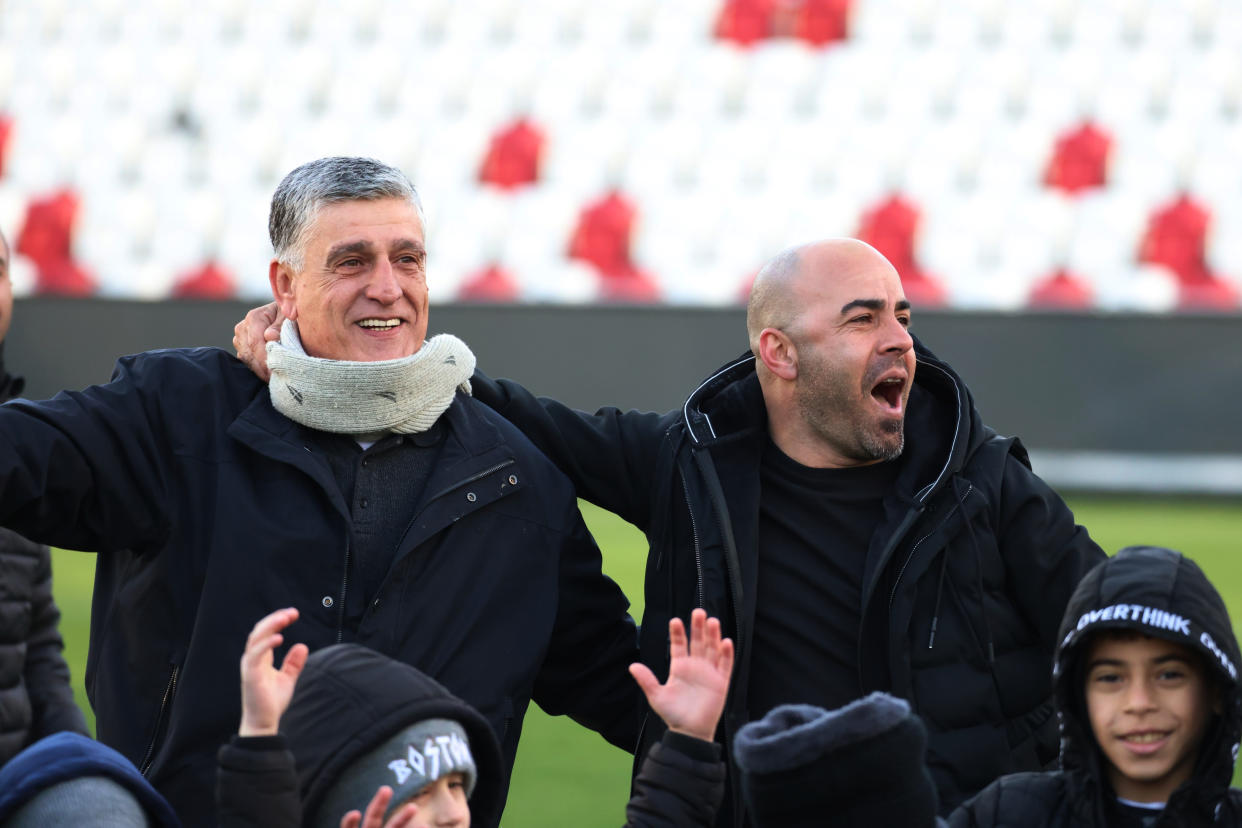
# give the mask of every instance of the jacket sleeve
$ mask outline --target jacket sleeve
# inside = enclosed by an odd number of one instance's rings
[[[1073,514],[1058,494],[1015,457],[1008,455],[1004,470],[1001,498],[1001,525],[997,528],[999,548],[1005,559],[1010,590],[1021,611],[1046,647],[1050,659],[1055,649],[1061,617],[1073,591],[1085,573],[1105,559],[1105,554],[1083,527],[1075,523]]]
[[[260,737],[243,737],[235,735],[230,742],[221,747],[217,755],[218,762],[216,796],[219,828],[299,828],[302,822],[300,791],[294,759],[287,747],[283,735]]]
[[[111,383],[77,392],[62,392],[52,399],[39,402],[15,400],[0,407],[0,523],[30,538],[62,547],[100,551],[127,548],[138,550],[163,540],[171,520],[164,512],[165,494],[164,447],[156,427],[160,377],[141,371],[142,356],[121,359]]]
[[[627,828],[692,828],[696,826],[712,827],[724,794],[725,768],[719,745],[666,730],[661,742],[652,747],[644,759],[634,782],[634,792],[627,806]]]
[[[38,546],[39,563],[38,574],[32,593],[31,632],[27,644],[24,672],[25,681],[32,707],[32,723],[30,744],[56,732],[71,731],[90,736],[83,714],[75,702],[71,686],[69,669],[62,655],[63,643],[59,630],[60,613],[53,599],[50,553],[46,546]]]
[[[603,736],[614,745],[632,754],[637,747],[639,723],[646,704],[641,691],[628,673],[628,666],[639,659],[637,627],[628,613],[628,601],[618,585],[602,573],[600,554],[571,497],[565,506],[571,511],[571,532],[562,536],[556,617],[548,649],[534,686],[533,699],[550,715],[567,715]]]
[[[573,483],[580,497],[644,529],[648,526],[651,511],[652,481],[659,449],[675,416],[603,408],[592,414],[578,411],[548,398],[536,397],[520,385],[508,380],[493,380],[478,372],[471,380],[474,397],[492,408],[518,427]]]

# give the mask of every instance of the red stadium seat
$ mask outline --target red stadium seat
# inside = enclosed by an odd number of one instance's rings
[[[847,39],[849,32],[849,22],[852,0],[803,0],[795,9],[794,36],[818,48],[839,41]]]
[[[179,277],[173,287],[172,294],[173,298],[193,298],[221,300],[234,298],[236,294],[235,282],[230,273],[214,260],[209,260],[201,266]]]
[[[718,39],[732,42],[742,46],[751,46],[772,36],[773,32],[772,20],[776,5],[776,0],[726,0],[720,11],[716,21],[715,34]]]
[[[519,295],[518,281],[510,271],[497,262],[492,262],[466,278],[455,297],[460,301],[505,302],[515,301]]]
[[[1080,310],[1091,307],[1094,301],[1093,292],[1086,282],[1073,274],[1064,267],[1060,267],[1050,275],[1033,286],[1028,302],[1029,307],[1036,309]]]
[[[1212,218],[1209,210],[1198,202],[1188,193],[1182,192],[1172,202],[1157,209],[1150,216],[1147,228],[1141,243],[1138,257],[1141,262],[1163,266],[1173,273],[1178,280],[1180,293],[1179,306],[1183,309],[1237,309],[1240,297],[1236,288],[1218,278],[1211,270],[1206,259],[1205,246],[1208,229]]]
[[[906,296],[912,304],[918,307],[942,306],[946,300],[946,291],[937,279],[923,269],[916,257],[915,242],[921,215],[918,207],[898,193],[894,193],[863,213],[857,237],[873,246],[891,262],[899,273]]]
[[[80,201],[75,192],[65,189],[42,198],[34,199],[28,204],[22,230],[16,242],[16,252],[27,256],[34,264],[36,271],[35,292],[81,296],[93,293],[96,287],[94,278],[72,258],[73,229],[80,209]]]
[[[1092,188],[1104,187],[1107,182],[1107,164],[1114,139],[1106,132],[1089,119],[1078,126],[1059,137],[1044,176],[1045,185],[1074,195]]]
[[[599,200],[586,206],[581,213],[569,244],[569,257],[592,264],[601,275],[600,295],[603,300],[643,302],[658,301],[659,291],[653,278],[634,263],[631,251],[631,243],[637,208],[625,195],[614,189]]]
[[[530,121],[522,117],[498,131],[492,138],[479,172],[479,182],[505,189],[513,189],[536,182],[539,178],[540,166],[545,140],[543,132]]]
[[[13,119],[6,114],[0,112],[0,179],[5,175],[5,164],[7,148],[13,131]]]

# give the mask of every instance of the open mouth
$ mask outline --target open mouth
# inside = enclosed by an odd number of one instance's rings
[[[902,402],[902,396],[905,385],[905,379],[898,377],[889,377],[882,380],[872,388],[871,395],[884,407],[892,411],[900,410]]]
[[[386,330],[398,327],[403,321],[399,319],[363,319],[356,323],[361,327],[373,330]]]

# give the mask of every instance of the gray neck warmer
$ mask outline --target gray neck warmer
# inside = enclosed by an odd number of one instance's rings
[[[372,362],[361,362],[323,359],[306,355],[293,320],[284,321],[279,342],[267,343],[268,364],[271,374],[269,389],[273,406],[284,416],[313,429],[339,434],[364,435],[391,432],[405,434],[427,431],[450,405],[458,389],[468,394],[472,391],[469,381],[477,360],[466,344],[450,334],[440,334],[425,342],[413,355],[400,359]]]

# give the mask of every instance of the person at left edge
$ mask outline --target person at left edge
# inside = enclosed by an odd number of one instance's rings
[[[572,486],[516,429],[468,395],[475,359],[463,342],[445,334],[423,341],[429,324],[423,222],[416,190],[399,170],[369,159],[326,158],[290,172],[274,194],[269,229],[276,255],[269,268],[273,294],[290,320],[268,357],[274,368],[269,387],[229,354],[214,348],[155,351],[120,359],[111,383],[0,409],[0,523],[46,542],[99,552],[87,683],[102,740],[136,763],[189,825],[214,825],[215,752],[233,733],[239,716],[237,656],[253,624],[273,606],[303,605],[301,640],[316,649],[340,642],[356,642],[419,668],[483,713],[501,742],[506,787],[526,706],[532,697],[551,714],[567,714],[632,752],[643,698],[626,670],[637,658],[637,633],[622,591],[601,572],[601,557],[579,514]]]

